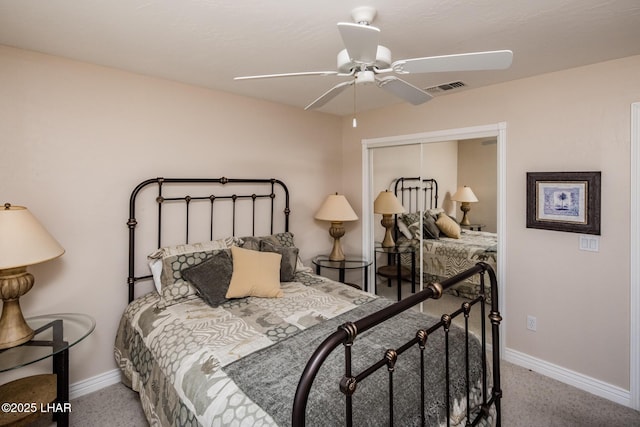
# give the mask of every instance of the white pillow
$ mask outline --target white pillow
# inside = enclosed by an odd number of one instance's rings
[[[412,239],[412,234],[408,227],[402,220],[398,220],[397,222],[399,231],[408,239]]]

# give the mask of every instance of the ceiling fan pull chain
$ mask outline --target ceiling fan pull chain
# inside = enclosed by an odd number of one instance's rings
[[[357,84],[356,83],[357,76],[358,75],[354,76],[354,82],[353,86],[354,90],[353,109],[353,114],[352,127],[355,128],[357,127],[356,112],[356,88]]]

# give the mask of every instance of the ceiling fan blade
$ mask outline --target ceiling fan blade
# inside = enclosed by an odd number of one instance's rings
[[[501,50],[497,51],[491,51],[449,55],[401,60],[396,61],[390,66],[396,73],[418,73],[439,72],[462,71],[490,70],[505,69],[511,66],[513,56],[513,52],[509,50]]]
[[[272,74],[262,75],[246,76],[234,77],[234,80],[250,80],[255,79],[278,78],[282,77],[303,76],[313,76],[317,75],[321,76],[338,75],[338,71],[319,71],[315,72],[300,72],[288,73]]]
[[[354,81],[352,79],[351,81],[343,82],[338,84],[330,89],[315,100],[305,108],[305,110],[318,108],[321,107],[345,90],[347,86],[353,85]]]
[[[379,87],[388,91],[394,95],[414,105],[418,105],[428,101],[433,98],[430,94],[415,86],[414,86],[407,82],[394,76],[388,76],[386,77],[377,79],[376,82]]]
[[[380,30],[374,26],[352,23],[338,23],[338,28],[350,59],[354,62],[359,63],[370,64],[375,63],[377,53]]]

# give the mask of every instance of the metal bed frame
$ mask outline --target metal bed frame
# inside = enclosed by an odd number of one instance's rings
[[[400,200],[403,206],[407,207],[410,212],[415,211],[414,206],[417,207],[420,203],[420,193],[423,193],[423,210],[430,209],[438,207],[438,184],[436,180],[432,178],[428,178],[412,177],[400,177],[395,180],[394,191],[396,197],[400,197]],[[419,185],[421,180],[423,184]]]
[[[292,414],[292,425],[296,427],[305,426],[305,411],[309,394],[314,380],[323,363],[332,352],[342,343],[344,350],[345,370],[339,381],[339,389],[345,396],[345,426],[353,426],[352,397],[357,389],[357,385],[378,370],[386,368],[388,372],[388,397],[389,419],[379,421],[394,426],[394,366],[401,355],[414,346],[419,346],[420,352],[421,400],[415,404],[421,407],[421,423],[425,426],[425,361],[424,352],[429,336],[440,329],[445,332],[446,376],[446,388],[447,426],[450,426],[450,398],[449,343],[448,336],[452,320],[461,315],[465,317],[466,351],[466,395],[468,403],[470,394],[469,365],[469,326],[468,321],[471,307],[479,303],[481,314],[482,391],[483,401],[479,412],[473,417],[467,404],[466,426],[476,425],[490,414],[491,405],[495,406],[496,426],[501,427],[501,403],[499,325],[502,319],[498,307],[498,290],[495,272],[489,265],[481,262],[474,267],[439,283],[430,283],[424,290],[375,313],[356,321],[343,324],[318,347],[303,371],[295,396]],[[351,362],[357,336],[362,333],[407,310],[429,299],[439,299],[442,295],[443,291],[478,273],[481,278],[481,291],[478,297],[462,304],[461,308],[450,314],[444,314],[439,322],[426,329],[417,330],[414,338],[397,348],[387,350],[383,357],[358,373],[354,373]],[[488,317],[492,326],[492,384],[490,392],[488,386],[486,353],[487,349],[485,326],[487,317],[485,310],[485,273],[490,277],[491,309]]]
[[[424,382],[424,353],[429,335],[442,328],[445,334],[445,342],[447,391],[446,402],[449,409],[449,369],[448,356],[449,350],[448,333],[453,319],[459,316],[465,317],[466,347],[467,402],[469,398],[469,333],[468,320],[472,306],[479,304],[482,320],[482,385],[483,401],[480,412],[471,420],[471,409],[467,407],[467,425],[476,425],[490,413],[491,405],[495,407],[496,425],[501,426],[501,407],[499,325],[502,319],[498,309],[498,290],[495,272],[488,264],[480,263],[472,268],[440,283],[431,283],[422,291],[357,321],[343,324],[317,348],[302,374],[294,398],[292,413],[292,426],[305,426],[305,413],[308,397],[317,373],[325,360],[341,343],[344,348],[345,369],[343,375],[336,379],[336,387],[345,395],[345,425],[352,426],[352,400],[358,385],[378,369],[386,368],[389,373],[389,425],[393,426],[394,366],[399,358],[410,348],[417,345],[421,351],[422,402],[416,404],[421,406],[423,426],[425,421]],[[127,225],[129,230],[129,272],[127,280],[129,288],[129,303],[134,299],[134,287],[139,281],[151,279],[151,275],[136,275],[135,270],[136,252],[136,229],[138,222],[136,215],[137,198],[143,189],[155,186],[157,191],[155,201],[157,205],[157,247],[162,247],[162,236],[163,208],[164,203],[178,203],[184,206],[186,218],[184,243],[189,243],[190,205],[195,202],[210,203],[209,234],[213,239],[215,226],[214,204],[220,202],[230,204],[232,221],[232,236],[236,231],[236,202],[242,200],[251,199],[251,227],[255,236],[258,206],[266,205],[269,216],[271,234],[273,234],[276,206],[281,206],[284,217],[284,232],[289,230],[289,193],[285,183],[276,179],[232,179],[224,178],[154,178],[141,182],[131,193]],[[463,303],[461,308],[450,314],[445,314],[435,325],[416,331],[415,337],[397,349],[388,349],[380,359],[359,373],[354,373],[351,364],[351,354],[355,351],[358,335],[409,309],[426,300],[439,298],[444,290],[476,274],[481,276],[481,293],[476,299]],[[488,317],[492,326],[492,383],[489,391],[486,354],[487,350],[485,322]],[[165,196],[162,189],[174,185],[196,185],[200,190],[197,195]],[[213,194],[224,186],[246,183],[254,190],[249,194]],[[489,290],[492,298],[489,316],[485,311],[485,274],[490,278]],[[437,183],[433,180],[425,180],[434,183],[437,204]],[[255,191],[258,186],[262,191]]]
[[[422,199],[423,211],[429,209],[434,209],[438,207],[438,184],[436,180],[432,178],[408,177],[400,177],[395,180],[394,189],[394,193],[401,203],[405,208],[407,212],[414,212],[419,210],[420,203]],[[400,232],[398,225],[398,214],[394,214],[395,225],[394,230],[394,237],[397,241]]]

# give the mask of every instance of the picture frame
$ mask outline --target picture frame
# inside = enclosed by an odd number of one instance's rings
[[[601,172],[597,171],[590,172],[527,172],[527,213],[526,224],[527,228],[531,228],[588,234],[600,235],[601,181]]]

